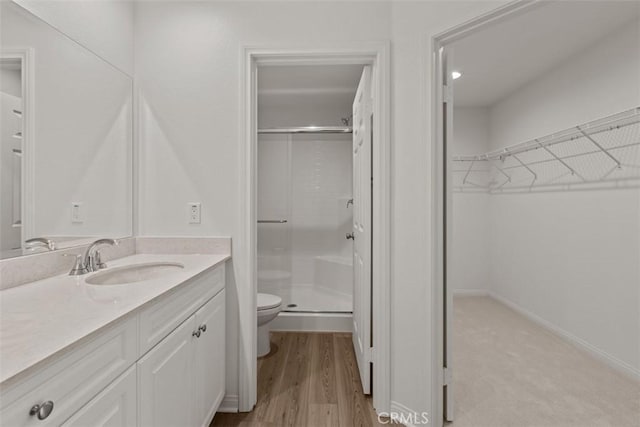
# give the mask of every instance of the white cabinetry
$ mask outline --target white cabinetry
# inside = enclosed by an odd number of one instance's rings
[[[21,382],[1,391],[0,425],[13,427],[26,426],[59,426],[135,362],[137,358],[137,343],[136,318],[133,317],[110,327],[99,336],[76,348],[63,357],[38,371]],[[50,411],[31,412],[31,408],[49,405]]]
[[[195,342],[195,402],[197,406],[195,412],[198,416],[195,426],[208,426],[221,402],[225,393],[225,297],[223,290],[198,311],[195,316],[197,325],[202,334]]]
[[[138,400],[140,411],[140,426],[193,426],[195,417],[193,409],[193,379],[194,375],[193,352],[193,342],[196,338],[192,334],[195,329],[195,318],[192,316],[155,347],[138,362]]]
[[[141,426],[205,426],[209,424],[224,395],[224,337],[224,310],[225,296],[223,290],[212,299],[145,355],[138,363],[138,400]]]
[[[68,420],[63,425],[63,427],[84,427],[88,426],[97,427],[137,426],[136,383],[136,369],[133,365],[124,373]]]
[[[0,391],[0,425],[15,426],[170,426],[199,427],[209,425],[225,393],[225,315],[224,264],[202,273],[144,307],[127,315],[113,324],[96,333],[19,379],[3,385]]]

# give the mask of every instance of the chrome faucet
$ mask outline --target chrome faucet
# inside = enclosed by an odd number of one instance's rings
[[[52,240],[47,238],[41,237],[35,237],[37,238],[32,238],[25,241],[25,244],[30,246],[30,248],[41,246],[47,247],[46,248],[50,251],[56,250],[55,246],[55,242]]]
[[[83,263],[88,273],[89,272],[93,272],[107,267],[107,265],[101,261],[100,253],[97,248],[102,245],[118,245],[118,241],[110,238],[104,239],[99,239],[90,244],[86,250]]]

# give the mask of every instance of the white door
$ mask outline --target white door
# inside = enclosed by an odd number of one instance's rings
[[[448,421],[453,421],[454,415],[454,397],[452,380],[453,364],[452,344],[453,336],[452,332],[453,302],[453,294],[449,286],[449,279],[451,268],[452,217],[452,200],[453,194],[450,187],[452,180],[451,158],[449,150],[452,143],[453,125],[453,83],[450,66],[453,62],[453,51],[443,49],[440,53],[442,92],[443,105],[441,118],[442,122],[443,172],[444,181],[443,196],[443,222],[444,226],[443,235],[443,295],[444,305],[443,309],[444,325],[443,365],[444,375],[444,418]]]
[[[353,257],[354,278],[353,301],[353,324],[352,337],[364,394],[371,393],[371,307],[372,296],[371,283],[371,252],[372,166],[372,110],[371,87],[371,66],[366,66],[363,71],[353,104],[353,229],[354,248]]]
[[[193,402],[194,354],[193,340],[198,339],[191,335],[196,331],[195,322],[195,316],[192,316],[144,356],[138,363],[138,388],[139,426],[164,426],[168,427],[183,426],[194,426],[194,413],[196,406]]]
[[[201,334],[195,341],[195,398],[198,405],[198,418],[194,424],[198,426],[208,426],[224,396],[225,391],[225,295],[224,289],[196,312],[196,327]]]

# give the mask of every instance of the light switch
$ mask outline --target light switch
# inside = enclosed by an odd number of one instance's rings
[[[84,221],[84,213],[83,206],[82,202],[72,202],[71,205],[71,222],[74,223],[83,223]]]

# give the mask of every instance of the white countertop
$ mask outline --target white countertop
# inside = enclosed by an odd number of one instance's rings
[[[116,320],[130,313],[195,276],[229,259],[229,254],[186,255],[182,254],[162,255],[137,254],[108,262],[109,268],[133,264],[156,262],[175,262],[184,264],[184,269],[169,273],[162,277],[135,283],[119,285],[87,285],[84,280],[97,273],[80,276],[61,275],[0,291],[0,384],[25,371],[36,364],[45,360]]]

